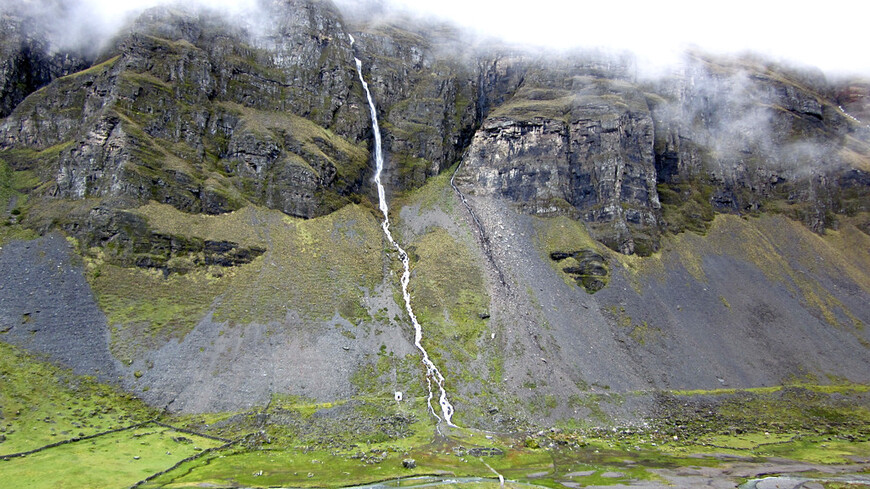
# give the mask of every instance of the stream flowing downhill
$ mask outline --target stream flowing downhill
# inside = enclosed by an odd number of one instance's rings
[[[380,131],[374,102],[367,83],[363,78],[362,69],[362,63],[359,58],[354,57],[358,75],[366,95],[370,111],[375,142],[375,160],[376,166],[374,178],[378,193],[379,207],[384,217],[381,226],[388,240],[397,251],[403,266],[403,273],[401,279],[401,284],[405,307],[415,331],[415,337],[414,344],[421,353],[423,363],[427,370],[426,375],[428,393],[427,405],[432,415],[441,422],[442,418],[436,414],[431,402],[433,397],[432,381],[434,380],[439,390],[439,403],[444,422],[449,426],[457,426],[451,421],[455,409],[448,399],[444,384],[444,378],[437,366],[432,362],[426,350],[422,345],[422,328],[413,310],[408,286],[410,281],[410,270],[408,254],[393,237],[390,229],[389,212],[384,187],[381,181],[381,175],[383,168],[383,157]],[[352,48],[354,43],[354,36],[349,36]]]

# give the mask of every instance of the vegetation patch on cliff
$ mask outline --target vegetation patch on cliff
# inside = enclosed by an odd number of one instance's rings
[[[538,88],[523,86],[506,102],[500,105],[489,115],[494,118],[503,117],[524,121],[538,118],[567,121],[567,117],[570,113],[576,101],[576,96],[569,90]]]
[[[566,216],[535,219],[536,245],[544,257],[567,283],[574,283],[582,287],[589,293],[594,293],[608,285],[610,272],[603,246],[591,237],[584,223]]]
[[[329,319],[337,312],[353,322],[370,317],[359,301],[383,279],[382,232],[370,209],[357,205],[349,205],[336,212],[310,220],[294,219],[273,211],[258,213],[259,220],[250,231],[262,233],[267,242],[268,253],[240,269],[234,278],[234,285],[216,306],[214,319],[233,323],[263,322],[283,319],[292,310],[310,319]]]
[[[486,328],[485,322],[480,315],[489,309],[489,298],[485,291],[483,276],[480,267],[474,261],[470,252],[442,228],[435,228],[413,241],[409,246],[413,246],[415,258],[412,269],[413,279],[409,288],[411,292],[414,305],[422,323],[427,325],[425,343],[449,354],[452,362],[460,365],[477,357],[478,345]]]
[[[186,214],[169,205],[152,203],[134,211],[145,218],[154,232],[183,238],[237,243],[241,246],[265,250],[265,254],[234,266],[192,262],[197,255],[175,256],[169,260],[186,273],[167,273],[158,270],[119,266],[105,260],[101,249],[85,250],[87,276],[112,328],[112,351],[122,360],[131,361],[141,352],[158,346],[170,338],[182,338],[211,310],[214,320],[240,324],[283,320],[290,313],[311,319],[327,319],[338,313],[353,321],[369,317],[360,300],[382,280],[381,231],[369,208],[352,205],[332,214],[309,220],[291,218],[276,211],[247,207],[235,212],[214,216]]]

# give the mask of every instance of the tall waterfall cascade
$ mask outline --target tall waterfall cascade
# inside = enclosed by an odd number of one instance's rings
[[[389,210],[381,177],[384,163],[382,149],[382,143],[375,105],[367,83],[364,79],[362,72],[362,63],[359,58],[354,57],[358,75],[366,95],[370,111],[375,142],[375,170],[374,181],[378,190],[379,207],[384,217],[381,226],[388,240],[397,251],[403,266],[403,273],[401,277],[401,286],[406,310],[409,316],[415,332],[414,344],[422,355],[422,362],[426,368],[426,376],[428,393],[427,404],[432,415],[440,421],[443,419],[449,426],[455,426],[451,420],[455,409],[448,399],[444,384],[444,378],[437,366],[432,362],[426,350],[422,345],[422,328],[412,308],[410,294],[408,288],[410,277],[409,258],[407,253],[393,237],[390,229]],[[439,392],[439,404],[442,416],[438,415],[432,406],[432,399],[434,395],[432,383],[434,380]],[[349,35],[352,48],[355,41],[353,37]]]

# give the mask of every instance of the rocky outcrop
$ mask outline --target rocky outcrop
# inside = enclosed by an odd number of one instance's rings
[[[802,221],[817,232],[836,225],[836,214],[851,214],[855,204],[836,182],[845,174],[866,166],[870,140],[858,123],[837,107],[832,87],[821,73],[800,72],[754,59],[725,60],[691,55],[682,76],[672,82],[675,87],[664,92],[667,103],[657,103],[654,112],[657,119],[667,122],[657,128],[656,158],[660,183],[671,185],[689,182],[710,186],[709,203],[717,212],[752,213],[761,210],[784,212]]]
[[[560,262],[564,265],[563,271],[573,277],[587,292],[592,293],[602,289],[608,284],[609,272],[606,260],[603,256],[591,249],[583,249],[569,252],[559,251],[550,253],[550,258],[555,261]],[[573,259],[566,263],[565,259]]]
[[[716,211],[743,214],[765,211],[784,212],[819,232],[836,225],[837,214],[855,214],[869,205],[844,183],[866,179],[870,140],[860,122],[837,106],[833,90],[820,73],[799,72],[751,59],[729,60],[690,55],[683,70],[677,76],[653,83],[633,79],[626,64],[563,60],[558,66],[529,67],[517,92],[492,112],[473,139],[457,178],[465,192],[508,198],[525,211],[537,214],[567,214],[585,220],[593,236],[618,252],[646,255],[657,249],[661,232],[690,229],[703,232]]]
[[[656,249],[659,202],[656,187],[653,119],[644,95],[638,87],[622,80],[624,65],[603,66],[594,58],[575,61],[565,73],[545,71],[526,78],[524,83],[512,98],[493,112],[476,135],[465,157],[457,179],[466,191],[484,195],[497,195],[515,201],[526,211],[541,215],[566,214],[587,220],[596,237],[621,252],[647,254]]]
[[[41,201],[100,201],[96,206],[123,204],[126,209],[152,200],[170,204],[185,212],[214,214],[232,211],[247,203],[269,206],[294,216],[311,217],[331,212],[349,202],[369,173],[366,133],[369,123],[356,81],[350,45],[338,12],[323,2],[275,2],[264,7],[271,18],[266,32],[247,32],[214,13],[160,7],[146,11],[101,55],[97,65],[54,81],[15,105],[15,109],[0,125],[0,156],[13,170],[35,172],[40,180],[32,195]],[[53,219],[66,229],[93,229],[90,225],[73,224],[67,214]],[[53,220],[40,211],[36,228]],[[85,241],[94,242],[94,236],[77,235]]]
[[[452,165],[466,147],[477,122],[476,95],[478,84],[475,67],[469,62],[473,57],[472,49],[461,42],[459,33],[449,26],[422,25],[409,19],[401,25],[363,22],[353,27],[360,31],[356,36],[356,47],[380,113],[384,145],[391,163],[386,166],[386,178],[394,188],[419,187],[425,180]]]
[[[718,59],[692,53],[678,74],[655,82],[637,79],[631,57],[592,52],[546,57],[490,44],[473,45],[453,28],[410,19],[382,22],[359,16],[347,23],[332,3],[309,0],[274,1],[263,6],[266,21],[255,33],[214,13],[162,7],[146,11],[100,55],[98,64],[64,77],[81,63],[70,56],[47,60],[48,36],[23,36],[25,17],[6,14],[4,86],[30,87],[2,92],[13,112],[0,123],[0,155],[13,170],[37,173],[34,197],[65,200],[106,199],[134,206],[154,199],[192,213],[224,213],[251,202],[304,218],[326,214],[369,192],[368,116],[352,58],[360,55],[380,113],[386,153],[388,190],[414,188],[462,158],[457,182],[463,191],[509,199],[525,212],[541,215],[566,214],[586,222],[592,235],[616,251],[646,255],[656,251],[662,232],[704,231],[715,213],[784,212],[820,232],[836,225],[837,215],[853,214],[869,207],[862,193],[870,151],[870,129],[848,111],[862,114],[862,82],[830,84],[821,74],[795,70],[751,58]],[[27,91],[47,82],[46,86],[21,100]],[[33,78],[22,86],[20,72]],[[347,33],[356,36],[355,54]]]
[[[11,4],[0,7],[0,117],[7,117],[16,106],[30,94],[57,78],[88,68],[89,62],[85,56],[67,49],[56,49],[49,45],[48,35],[43,22],[26,12],[25,7],[18,11],[17,6]]]

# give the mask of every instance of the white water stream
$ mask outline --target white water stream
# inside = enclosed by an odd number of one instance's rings
[[[428,353],[422,345],[422,328],[412,308],[410,295],[408,289],[410,278],[409,258],[406,252],[393,237],[390,230],[389,211],[386,199],[384,186],[381,181],[381,175],[383,168],[383,157],[380,131],[374,102],[367,83],[363,77],[361,60],[354,57],[358,74],[369,104],[375,142],[375,158],[376,168],[374,179],[377,188],[379,200],[379,207],[384,217],[381,226],[388,240],[397,251],[403,266],[403,273],[401,279],[401,284],[406,310],[410,318],[415,331],[415,345],[422,354],[422,361],[427,371],[426,376],[428,392],[427,404],[431,413],[441,422],[442,418],[435,413],[431,403],[433,397],[432,380],[434,380],[439,390],[439,403],[443,418],[449,426],[455,426],[452,422],[454,408],[448,399],[444,384],[444,377],[429,357]],[[349,35],[352,48],[354,43],[354,38]]]

